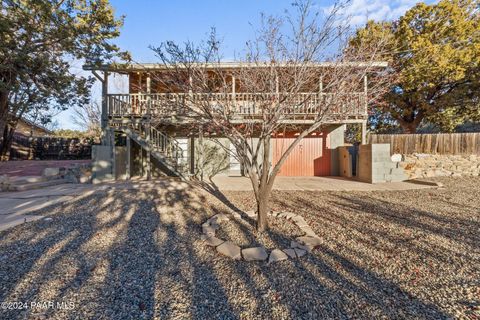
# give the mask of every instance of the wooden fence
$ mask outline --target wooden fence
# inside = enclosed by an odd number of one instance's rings
[[[91,159],[91,146],[93,142],[91,139],[68,138],[48,137],[28,137],[21,135],[14,135],[10,151],[10,159],[15,160],[30,160],[34,159],[47,160],[80,159]]]
[[[392,153],[409,154],[416,153],[439,154],[475,154],[480,155],[480,133],[449,133],[445,134],[370,134],[368,139],[369,143],[390,143]]]

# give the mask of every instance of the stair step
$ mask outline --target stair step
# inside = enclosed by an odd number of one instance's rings
[[[24,191],[29,190],[38,189],[51,186],[68,183],[70,182],[64,179],[52,179],[54,180],[40,181],[27,183],[15,184],[11,184],[9,187],[9,191]]]

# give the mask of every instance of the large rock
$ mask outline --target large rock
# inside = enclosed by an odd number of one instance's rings
[[[306,254],[306,250],[301,249],[297,248],[294,249],[297,256],[300,257]]]
[[[242,254],[243,258],[247,261],[253,261],[257,260],[262,261],[267,259],[268,255],[266,251],[263,247],[254,247],[252,248],[242,249]]]
[[[46,177],[51,177],[59,175],[60,169],[58,168],[45,168],[43,171],[42,175]]]
[[[302,237],[295,238],[298,242],[304,245],[309,246],[315,247],[320,245],[322,244],[322,240],[319,238],[318,237],[302,236]]]
[[[283,252],[285,252],[289,257],[293,259],[297,257],[294,249],[284,249]]]
[[[9,189],[10,181],[9,177],[6,175],[0,175],[0,190],[3,191],[7,191]]]
[[[254,219],[256,219],[257,215],[257,213],[255,211],[251,210],[246,212],[245,212],[248,217]]]
[[[203,235],[204,234],[208,236],[214,236],[215,234],[215,229],[210,226],[202,226]]]
[[[286,253],[279,249],[274,249],[271,253],[269,257],[269,261],[268,262],[269,264],[273,262],[285,260],[289,259]]]
[[[307,236],[313,237],[317,237],[316,233],[311,228],[310,226],[306,226],[304,227],[300,227],[300,231],[301,229],[305,234]]]
[[[222,254],[235,260],[240,260],[241,258],[241,251],[240,247],[229,241],[227,241],[217,247],[216,248],[217,251]]]
[[[224,240],[214,237],[208,237],[205,241],[205,243],[206,245],[216,247],[224,243]]]
[[[391,161],[394,162],[401,162],[402,160],[402,155],[400,154],[393,154],[391,157]]]

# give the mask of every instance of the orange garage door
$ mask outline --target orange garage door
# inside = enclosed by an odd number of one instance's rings
[[[326,176],[330,175],[330,151],[328,148],[328,135],[320,132],[318,135],[305,138],[294,148],[284,163],[278,175],[281,176]],[[285,150],[296,138],[273,138],[273,166],[277,163]]]

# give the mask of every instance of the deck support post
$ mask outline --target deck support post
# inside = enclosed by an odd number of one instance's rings
[[[151,78],[149,73],[148,72],[146,80],[147,92],[147,112],[146,125],[145,127],[146,133],[145,133],[147,145],[146,160],[146,178],[147,180],[151,180],[151,106],[151,95],[150,97],[151,89]]]
[[[198,158],[199,166],[198,165],[200,177],[200,181],[203,181],[204,175],[204,150],[203,131],[203,124],[200,124],[199,129],[199,146],[198,150],[199,150]]]
[[[367,120],[363,120],[361,126],[361,144],[366,144],[367,142]]]
[[[126,159],[125,157],[126,165],[126,172],[125,176],[126,180],[130,180],[131,176],[131,140],[129,136],[127,134],[126,141]]]
[[[105,71],[103,75],[103,79],[101,80],[102,86],[102,105],[101,111],[102,109],[101,118],[102,141],[102,145],[110,145],[111,138],[109,136],[110,133],[108,129],[108,100],[107,102],[108,96],[107,98],[108,90],[108,79],[109,73]]]
[[[367,76],[365,73],[363,81],[364,91],[364,115],[367,116],[368,114],[368,101],[367,97],[368,89],[368,81]],[[361,144],[366,144],[367,142],[367,120],[363,120],[365,121],[362,121],[361,136]]]

